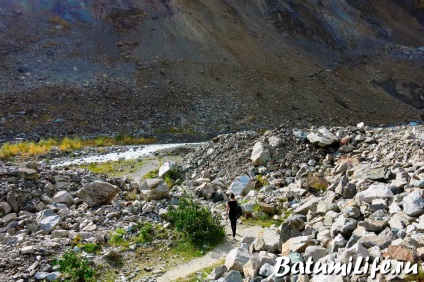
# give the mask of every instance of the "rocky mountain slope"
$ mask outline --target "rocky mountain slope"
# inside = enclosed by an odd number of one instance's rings
[[[7,140],[17,137],[37,139],[41,137],[73,134],[84,136],[120,133],[166,137],[169,132],[176,139],[202,139],[213,134],[238,130],[268,128],[286,122],[297,126],[355,124],[362,120],[372,124],[403,122],[418,119],[423,107],[424,11],[422,1],[375,0],[371,1],[352,0],[288,1],[242,0],[226,1],[106,0],[26,1],[21,0],[0,2],[0,139]]]

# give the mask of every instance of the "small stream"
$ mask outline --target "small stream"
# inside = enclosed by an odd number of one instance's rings
[[[117,151],[104,154],[100,155],[92,155],[88,156],[65,161],[57,163],[55,166],[61,166],[78,165],[97,162],[117,161],[126,160],[136,159],[140,157],[146,156],[150,156],[157,152],[161,150],[183,147],[194,147],[199,146],[205,143],[175,143],[173,144],[159,144],[128,146],[120,146]]]

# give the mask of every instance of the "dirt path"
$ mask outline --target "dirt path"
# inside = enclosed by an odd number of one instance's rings
[[[186,277],[193,273],[197,272],[203,269],[211,266],[223,260],[230,251],[240,245],[240,241],[244,232],[244,229],[248,227],[241,224],[237,224],[237,234],[234,240],[231,235],[231,230],[229,221],[225,226],[226,236],[223,242],[204,256],[202,257],[196,258],[186,263],[184,263],[166,271],[163,275],[157,278],[157,282],[165,282],[174,281],[180,278]]]

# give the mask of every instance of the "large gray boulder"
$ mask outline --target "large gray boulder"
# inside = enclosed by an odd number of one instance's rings
[[[226,282],[243,282],[243,280],[242,276],[239,271],[232,270],[228,272],[223,281]]]
[[[295,215],[292,215],[285,220],[281,226],[280,239],[280,243],[282,244],[291,238],[295,237],[300,236],[302,235],[301,231],[302,232],[305,226],[305,220],[306,220],[305,216],[301,215]]]
[[[290,239],[283,244],[282,245],[281,250],[282,248],[281,255],[286,256],[293,252],[302,253],[305,251],[308,246],[314,245],[314,241],[312,240],[310,236],[298,236],[300,237],[295,237]]]
[[[303,255],[305,261],[307,261],[309,258],[310,257],[312,258],[313,262],[317,262],[320,259],[328,254],[327,250],[325,248],[317,246],[308,246],[306,249],[304,254]]]
[[[212,196],[215,190],[214,189],[213,185],[210,183],[202,183],[201,185],[195,188],[195,192],[197,196],[202,197],[207,200],[209,200]]]
[[[55,215],[47,217],[46,217],[38,222],[38,224],[41,230],[45,231],[50,232],[60,223],[61,219],[59,215]]]
[[[77,191],[76,195],[85,203],[90,207],[100,206],[101,205],[110,204],[113,198],[119,193],[119,189],[115,186],[109,183],[101,181],[94,181]]]
[[[52,202],[55,203],[60,203],[65,204],[68,206],[72,205],[74,202],[72,195],[69,192],[65,191],[60,191],[52,198]]]
[[[249,261],[250,257],[250,256],[249,252],[245,249],[241,248],[236,248],[232,250],[231,250],[226,257],[225,265],[227,268],[227,270],[233,270],[241,272],[243,272],[243,268],[245,264]]]
[[[324,127],[320,127],[316,132],[312,132],[307,135],[307,139],[312,143],[321,147],[326,147],[338,142],[338,138],[333,134],[326,128]]]
[[[254,277],[258,276],[261,265],[258,254],[256,253],[254,253],[252,257],[249,260],[243,267],[243,272],[245,277],[254,278]]]
[[[338,234],[342,234],[345,237],[349,237],[356,228],[357,226],[357,221],[351,218],[346,217],[345,215],[341,215],[335,220],[330,229],[330,233],[332,237],[334,237]]]
[[[148,179],[144,181],[140,184],[140,191],[142,196],[145,201],[158,200],[160,200],[168,196],[170,190],[169,187],[163,179],[157,178],[155,179]]]
[[[253,147],[251,155],[251,159],[253,164],[256,165],[260,165],[264,164],[270,159],[271,155],[269,151],[261,141],[258,141]]]
[[[249,176],[245,175],[241,176],[239,176],[233,181],[228,190],[227,193],[234,193],[235,196],[245,196],[248,192],[254,188],[254,185]]]
[[[221,265],[217,267],[207,276],[207,279],[212,280],[216,280],[222,277],[223,277],[224,273],[227,271],[227,267],[225,265]]]

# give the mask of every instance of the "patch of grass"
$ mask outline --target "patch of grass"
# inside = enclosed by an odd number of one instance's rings
[[[415,274],[416,275],[412,274],[405,276],[404,281],[415,282],[424,282],[424,271],[421,265],[419,263],[418,272],[419,273]]]
[[[120,228],[118,228],[112,235],[109,241],[109,243],[113,245],[114,246],[119,246],[124,248],[128,248],[130,243],[124,236],[126,235],[126,231],[124,229]]]
[[[154,229],[151,223],[148,222],[141,225],[139,230],[139,234],[135,239],[134,241],[137,243],[141,244],[145,244],[150,242],[153,241],[154,235]]]
[[[76,236],[72,238],[72,240],[71,245],[74,246],[80,246],[83,239],[81,235],[79,234],[76,235]]]
[[[73,138],[66,137],[61,140],[53,139],[41,140],[38,142],[27,141],[14,143],[4,143],[0,148],[0,158],[5,159],[9,159],[18,156],[28,157],[29,156],[36,156],[46,154],[55,149],[64,152],[69,152],[80,149],[84,147],[96,147],[118,145],[136,145],[157,143],[157,139],[153,138],[137,138],[129,136],[118,136],[114,138],[106,137],[101,137],[87,140],[83,140],[77,137]]]
[[[241,220],[243,223],[244,224],[253,226],[257,226],[269,228],[270,227],[274,224],[276,225],[280,225],[282,222],[278,220],[274,220],[273,218],[262,219],[258,218],[253,218],[253,217],[251,218],[241,218]]]
[[[110,176],[115,177],[121,175],[129,174],[134,172],[145,163],[140,160],[125,160],[123,161],[116,161],[100,162],[96,162],[84,165],[77,166],[79,167],[87,169],[92,172],[99,174],[106,174]]]
[[[53,265],[58,265],[60,270],[66,277],[66,281],[77,282],[86,282],[95,281],[95,278],[96,272],[93,268],[89,266],[87,259],[82,258],[72,251],[69,251],[64,253],[62,257],[58,260],[53,260]]]
[[[264,186],[269,185],[269,181],[263,176],[259,174],[259,175],[256,176],[256,178],[261,184],[261,186]]]
[[[101,252],[102,248],[101,246],[94,243],[87,243],[83,245],[82,244],[81,249],[88,253],[92,253],[97,254]]]
[[[185,235],[181,234],[181,237],[179,241],[178,239],[177,245],[172,250],[174,254],[177,254],[183,257],[188,258],[200,257],[204,255],[208,249],[207,247],[203,249],[198,246],[194,245],[190,238],[186,237]]]
[[[75,150],[81,149],[83,146],[83,145],[82,141],[78,138],[71,139],[67,137],[65,137],[62,141],[59,146],[59,149],[62,151],[69,152]]]
[[[153,171],[150,171],[143,176],[142,178],[144,179],[148,179],[157,178],[158,176],[158,172],[160,171],[156,170],[151,170]]]

